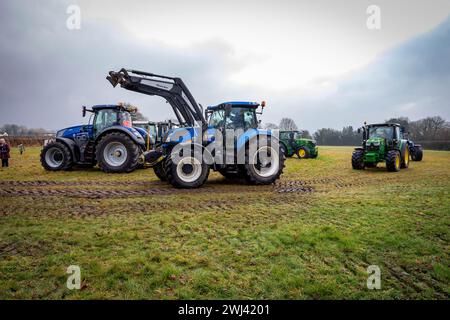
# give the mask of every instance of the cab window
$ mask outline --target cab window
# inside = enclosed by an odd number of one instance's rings
[[[254,111],[252,110],[247,110],[245,111],[244,112],[244,125],[245,129],[256,128],[257,126],[257,124]]]
[[[102,130],[107,127],[113,126],[113,125],[117,124],[117,112],[114,110],[105,109],[98,112],[95,118],[94,126],[96,131],[98,132]]]
[[[224,122],[224,110],[217,110],[213,112],[209,118],[209,125],[213,127],[219,127],[223,126]]]

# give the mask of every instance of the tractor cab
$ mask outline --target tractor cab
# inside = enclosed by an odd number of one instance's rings
[[[363,137],[362,148],[356,148],[352,156],[352,165],[354,169],[360,170],[366,167],[376,167],[378,163],[385,162],[388,171],[398,171],[402,168],[408,168],[411,152],[407,141],[404,137],[404,129],[400,124],[394,123],[384,123],[382,124],[366,124],[357,131],[359,132],[363,131]]]
[[[257,129],[259,123],[256,114],[262,114],[256,111],[259,106],[263,108],[265,107],[265,102],[260,103],[254,102],[243,102],[240,101],[236,102],[225,102],[215,106],[210,106],[207,108],[205,113],[208,120],[208,128],[223,129],[241,129],[244,131],[251,129]]]
[[[106,128],[113,126],[119,126],[132,127],[132,123],[131,114],[138,110],[134,107],[129,107],[125,106],[119,104],[119,105],[94,105],[90,111],[83,106],[83,115],[85,115],[87,111],[93,113],[93,121],[92,126],[94,135],[95,135],[101,132]]]

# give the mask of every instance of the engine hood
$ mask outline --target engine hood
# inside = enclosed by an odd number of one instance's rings
[[[75,126],[69,127],[57,131],[56,135],[57,137],[72,138],[73,136],[73,135],[77,134],[82,131],[82,128],[89,130],[92,126],[90,125],[79,125]]]

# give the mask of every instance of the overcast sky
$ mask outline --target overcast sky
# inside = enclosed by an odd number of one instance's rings
[[[440,115],[450,121],[450,0],[421,1],[363,0],[341,1],[174,1],[54,1],[50,0],[34,1],[0,0],[0,124],[13,123],[53,130],[88,121],[81,118],[81,105],[108,104],[123,101],[135,104],[150,120],[163,120],[173,116],[169,107],[159,97],[150,97],[113,87],[104,79],[108,71],[126,67],[183,78],[198,102],[206,106],[229,100],[268,101],[262,121],[278,123],[284,115],[293,118],[301,128],[312,131],[322,127],[340,128],[348,124],[356,126],[364,121],[377,122],[395,116],[407,116],[414,120],[425,116]],[[67,7],[75,3],[81,10],[81,28],[73,31],[67,28]],[[381,30],[369,30],[366,24],[369,14],[365,13],[369,5],[377,5],[381,10]]]

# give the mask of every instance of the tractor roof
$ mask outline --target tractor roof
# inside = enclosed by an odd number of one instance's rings
[[[117,105],[95,105],[93,106],[92,107],[93,110],[110,109],[117,109],[121,107]]]
[[[124,110],[130,112],[136,112],[137,110],[137,108],[132,106],[128,107],[120,104],[116,105],[108,104],[110,105],[96,105],[92,106],[92,110],[96,111],[101,110],[107,109],[116,110]]]
[[[240,101],[231,101],[227,102],[224,102],[220,104],[213,106],[209,106],[208,105],[207,110],[216,110],[225,108],[226,105],[231,105],[232,108],[235,107],[255,108],[256,109],[260,104],[256,102]]]
[[[378,124],[369,124],[366,126],[371,127],[376,127],[387,126],[391,126],[400,127],[401,125],[397,123],[382,123]]]

